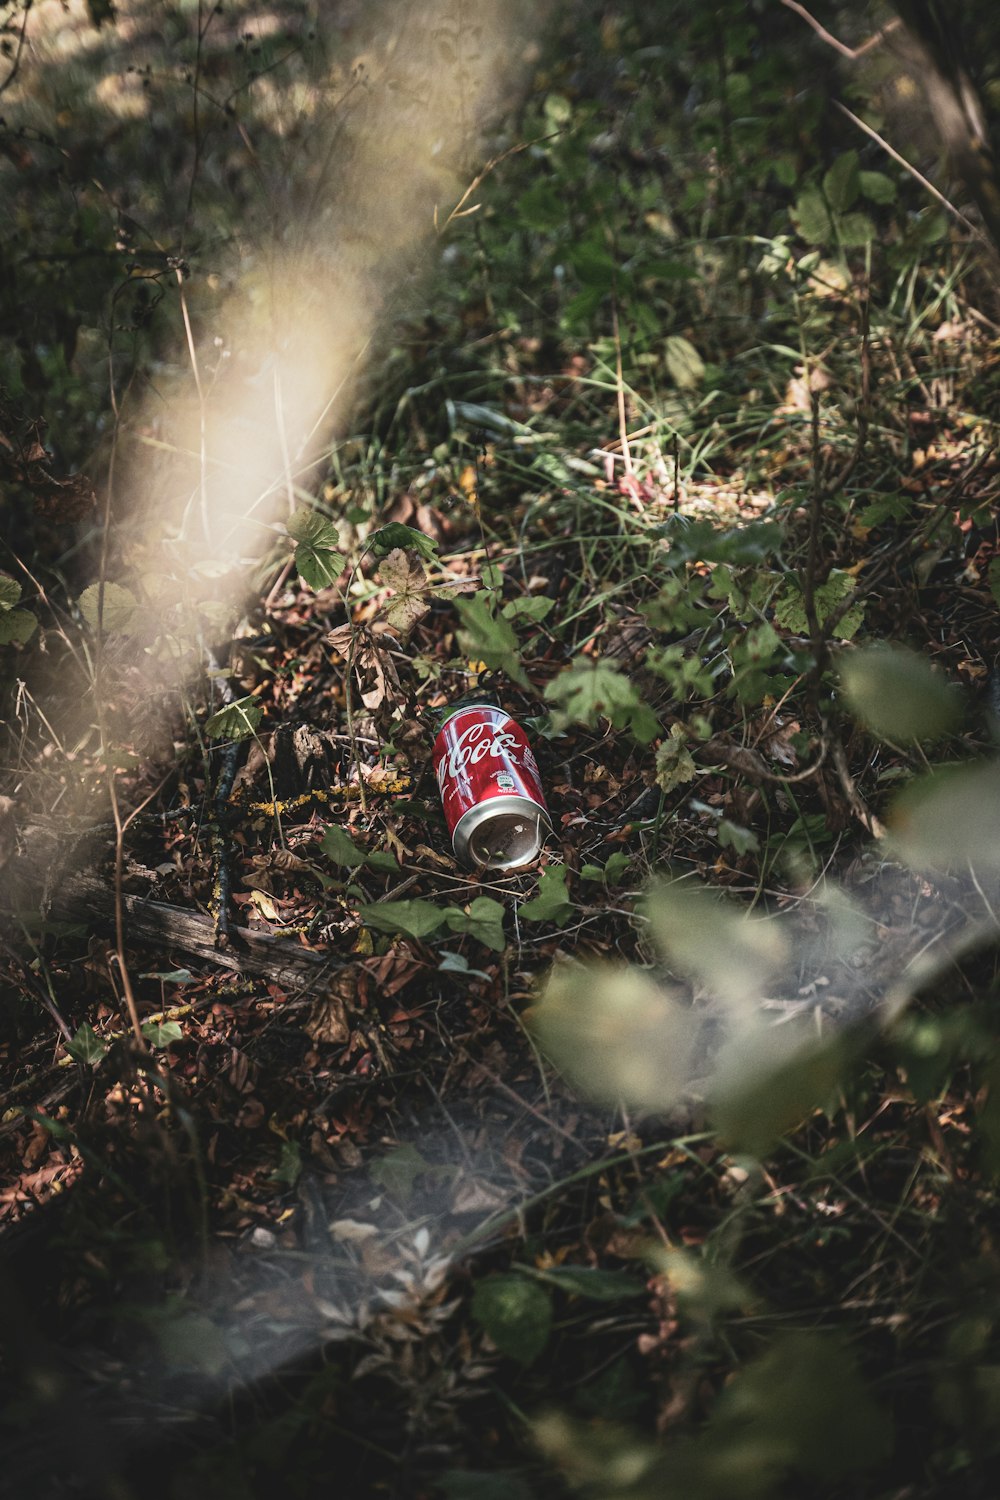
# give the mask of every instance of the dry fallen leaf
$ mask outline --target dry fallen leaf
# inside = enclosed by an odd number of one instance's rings
[[[304,1030],[314,1041],[334,1045],[346,1045],[350,1036],[350,1027],[347,1019],[344,1001],[339,995],[333,993],[316,1000],[304,1025]]]
[[[379,571],[382,581],[395,592],[385,605],[385,616],[387,623],[402,634],[407,634],[430,610],[423,596],[428,586],[425,570],[418,555],[409,549],[397,548],[389,552],[381,564]]]

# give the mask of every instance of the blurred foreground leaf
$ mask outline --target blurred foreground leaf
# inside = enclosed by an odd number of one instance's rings
[[[936,870],[973,867],[980,874],[1000,871],[1000,764],[989,762],[932,772],[910,785],[895,801],[888,821],[894,849],[905,862],[916,869]]]
[[[531,1364],[543,1351],[548,1341],[552,1322],[552,1310],[550,1298],[544,1289],[534,1281],[516,1273],[496,1273],[478,1282],[472,1299],[472,1312],[475,1319],[489,1336],[499,1351],[525,1365]]]
[[[683,974],[697,978],[719,998],[736,1003],[755,1000],[778,969],[788,961],[787,938],[774,919],[755,917],[689,880],[655,884],[648,895],[646,909],[654,939],[672,965]]]
[[[811,1027],[805,1036],[801,1028],[762,1026],[738,1032],[724,1050],[710,1085],[711,1113],[725,1147],[759,1157],[765,1155],[782,1135],[791,1130],[816,1109],[827,1105],[843,1074],[848,1053],[842,1036],[837,1035],[817,1041]]]
[[[925,658],[903,646],[877,645],[858,649],[845,657],[841,673],[845,697],[853,712],[879,737],[896,742],[939,738],[954,728],[961,711],[960,699],[954,688],[939,675]]]

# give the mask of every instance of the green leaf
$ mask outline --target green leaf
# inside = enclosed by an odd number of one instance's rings
[[[370,929],[391,933],[402,933],[420,940],[439,928],[446,921],[447,911],[425,900],[414,899],[363,905],[359,907],[358,914],[364,926]]]
[[[343,868],[352,869],[358,868],[365,864],[366,857],[363,851],[359,850],[347,833],[336,825],[330,825],[326,830],[320,844],[321,849],[333,863]]]
[[[453,908],[446,912],[447,924],[452,931],[468,933],[494,951],[502,952],[506,945],[503,923],[505,910],[503,905],[492,898],[481,896],[471,901],[467,913]]]
[[[648,743],[658,732],[659,726],[652,712],[642,700],[635,686],[626,675],[613,665],[582,656],[577,658],[546,687],[544,696],[549,702],[559,705],[552,713],[553,728],[560,731],[573,722],[595,727],[600,716],[606,717],[617,728],[629,728],[640,743]]]
[[[295,541],[330,551],[339,549],[339,531],[336,524],[316,509],[308,506],[299,508],[287,519],[286,526],[288,533]]]
[[[154,1047],[167,1047],[171,1042],[183,1040],[183,1029],[177,1021],[161,1021],[159,1022],[149,1022],[143,1025],[141,1029],[143,1037]]]
[[[252,694],[226,705],[210,717],[205,724],[205,732],[210,738],[239,741],[252,735],[259,725],[263,714],[263,706]]]
[[[128,633],[138,607],[137,599],[127,587],[111,582],[105,582],[101,615],[105,634]],[[98,620],[101,591],[100,585],[95,583],[83,591],[78,600],[78,606],[86,623],[95,631],[99,628]]]
[[[293,1187],[301,1174],[302,1170],[301,1150],[297,1141],[287,1139],[282,1141],[278,1165],[271,1175],[271,1181]]]
[[[538,622],[545,619],[555,604],[555,600],[543,595],[528,596],[526,595],[510,601],[504,605],[502,613],[506,619],[523,619],[533,622]]]
[[[759,840],[753,832],[724,818],[719,823],[717,829],[717,836],[720,847],[732,849],[739,856],[749,852],[756,852],[759,848]]]
[[[82,1023],[72,1040],[66,1044],[66,1050],[75,1060],[84,1064],[97,1065],[107,1053],[108,1047],[97,1035],[89,1023]]]
[[[37,626],[37,619],[29,611],[20,609],[2,609],[0,613],[0,645],[11,644],[25,644],[31,637]]]
[[[389,851],[377,850],[365,855],[365,863],[368,868],[377,872],[391,875],[398,873],[400,868],[396,856]]]
[[[793,212],[798,231],[802,238],[813,244],[824,244],[832,238],[832,224],[827,204],[818,188],[813,187],[805,190],[797,199]]]
[[[0,611],[12,609],[18,603],[22,593],[22,587],[16,580],[4,573],[0,573]]]
[[[942,870],[951,867],[967,870],[970,864],[979,872],[1000,870],[1000,766],[994,761],[931,772],[913,783],[894,801],[889,820],[893,848],[906,863],[919,870]]]
[[[406,1207],[410,1202],[418,1177],[424,1177],[432,1180],[452,1178],[457,1170],[453,1164],[435,1165],[428,1161],[414,1145],[407,1143],[396,1148],[371,1164],[370,1173],[372,1179],[401,1206]]]
[[[437,550],[437,543],[425,534],[400,522],[390,522],[372,533],[368,540],[368,549],[378,558],[383,557],[396,548],[410,548],[416,550],[424,559],[433,560]]]
[[[851,575],[833,569],[826,582],[815,590],[815,607],[821,625],[825,625],[826,619],[854,592],[855,584]],[[774,602],[775,617],[784,628],[796,634],[806,634],[809,628],[805,612],[803,596],[800,586],[790,582],[783,593]],[[863,621],[864,605],[859,603],[848,611],[836,625],[836,638],[848,640],[855,634]]]
[[[488,668],[504,670],[513,681],[527,687],[527,679],[520,664],[520,656],[517,639],[513,627],[507,620],[493,614],[485,593],[480,593],[468,600],[457,599],[455,603],[463,625],[462,638],[463,646],[472,660],[482,660]]]
[[[546,868],[540,875],[538,894],[531,900],[521,905],[520,916],[531,922],[552,922],[561,927],[568,921],[574,910],[567,888],[567,871],[564,865],[554,865]]]
[[[296,548],[294,556],[295,565],[302,580],[315,591],[334,586],[345,566],[345,558],[334,550],[307,543],[300,543]]]
[[[852,207],[858,195],[859,183],[858,154],[852,150],[839,155],[825,175],[823,181],[823,187],[826,198],[831,207],[839,214],[843,214]]]
[[[861,194],[871,202],[881,205],[886,205],[894,202],[897,196],[897,190],[895,182],[885,174],[875,171],[860,171],[859,176],[859,183]]]
[[[875,224],[866,213],[854,212],[842,216],[837,222],[837,232],[841,244],[847,248],[865,246],[876,238]]]
[[[904,647],[892,645],[862,647],[844,657],[841,675],[845,697],[853,712],[879,737],[891,741],[939,739],[954,728],[961,712],[961,699],[953,686],[940,674],[935,672],[927,659]]]
[[[544,1271],[535,1273],[542,1281],[555,1286],[569,1294],[600,1302],[616,1302],[644,1294],[645,1286],[643,1282],[623,1272],[610,1271],[596,1268],[563,1265],[548,1268]]]
[[[704,378],[705,370],[704,362],[697,350],[687,339],[677,335],[671,335],[665,341],[665,361],[670,378],[680,390],[691,390],[698,386]]]
[[[492,977],[484,971],[470,967],[467,959],[462,954],[439,949],[439,961],[438,968],[439,972],[449,972],[488,980]]]
[[[490,1274],[477,1283],[472,1300],[472,1315],[502,1353],[525,1365],[533,1363],[545,1349],[552,1326],[552,1306],[548,1293],[534,1281],[515,1272]]]
[[[849,1055],[841,1037],[835,1036],[819,1041],[788,1028],[765,1027],[740,1036],[738,1053],[725,1061],[709,1088],[712,1118],[727,1149],[763,1157],[778,1140],[816,1110],[827,1107],[844,1074]]]

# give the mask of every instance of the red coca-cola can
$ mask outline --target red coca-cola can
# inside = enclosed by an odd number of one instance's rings
[[[434,744],[434,765],[446,819],[456,855],[466,866],[509,871],[530,863],[537,855],[551,825],[536,761],[523,730],[505,711],[488,703],[471,703],[452,710],[440,729]]]

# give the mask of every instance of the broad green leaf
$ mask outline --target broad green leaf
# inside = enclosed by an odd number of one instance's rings
[[[567,875],[566,866],[554,865],[543,870],[540,877],[538,894],[520,907],[520,916],[529,921],[543,921],[552,922],[559,926],[564,926],[573,913],[574,907],[568,893],[566,879]]]
[[[667,794],[680,785],[689,782],[695,778],[698,771],[690,752],[684,742],[684,731],[679,724],[674,724],[671,728],[670,734],[661,744],[657,751],[655,761],[655,774],[656,784]]]
[[[89,1023],[83,1023],[78,1029],[71,1041],[66,1044],[66,1050],[75,1060],[84,1064],[95,1065],[103,1059],[108,1050],[107,1046],[97,1035]]]
[[[705,368],[703,360],[695,347],[684,336],[672,335],[665,340],[665,361],[670,378],[680,390],[690,390],[696,388],[704,378]]]
[[[128,588],[113,582],[105,582],[102,603],[100,585],[95,583],[87,587],[79,597],[78,606],[86,623],[95,631],[99,628],[99,605],[104,633],[128,633],[134,619],[138,606],[135,596]]]
[[[842,659],[841,676],[845,697],[852,711],[879,737],[891,741],[939,739],[954,728],[961,712],[961,700],[954,687],[935,671],[927,659],[904,647],[895,645],[876,645],[857,649]]]
[[[597,1103],[611,1105],[626,1103],[637,1108],[661,1111],[672,1108],[683,1096],[689,1080],[690,1060],[701,1022],[681,993],[656,982],[649,973],[634,967],[567,963],[554,969],[539,1004],[532,1010],[532,1026],[544,1051],[578,1089]]]
[[[875,224],[867,214],[859,212],[845,214],[838,220],[837,231],[840,242],[845,248],[860,247],[868,244],[876,238]]]
[[[368,549],[378,558],[384,557],[396,548],[410,548],[416,550],[424,559],[433,560],[437,550],[437,543],[424,533],[399,522],[390,522],[372,533],[368,540]]]
[[[738,856],[750,852],[756,852],[759,847],[759,840],[753,832],[724,818],[719,823],[717,829],[717,836],[720,847],[725,848],[731,848]]]
[[[970,864],[979,872],[1000,870],[1000,765],[992,761],[929,773],[910,785],[894,802],[889,818],[892,844],[899,857],[916,869],[943,870],[953,867],[967,869]]]
[[[371,1164],[370,1171],[371,1178],[381,1187],[401,1206],[406,1207],[410,1202],[418,1176],[433,1180],[453,1177],[456,1171],[454,1164],[436,1165],[427,1160],[415,1145],[407,1143],[393,1149]]]
[[[789,1025],[781,1028],[762,1026],[739,1035],[724,1055],[709,1087],[710,1112],[721,1138],[728,1150],[762,1157],[787,1133],[818,1109],[828,1106],[843,1076],[849,1054],[840,1035],[817,1040],[813,1032],[806,1033]]]
[[[802,238],[813,244],[824,244],[832,238],[832,225],[828,208],[820,189],[814,187],[806,189],[797,199],[793,213],[797,228]]]
[[[301,543],[296,547],[294,557],[295,565],[302,580],[315,591],[331,587],[336,583],[345,566],[345,560],[342,554],[330,549],[309,543]]]
[[[320,848],[334,864],[347,869],[355,869],[365,864],[366,857],[363,851],[359,850],[348,834],[337,825],[330,825],[326,830],[320,844]]]
[[[512,625],[502,617],[493,614],[485,593],[479,593],[469,600],[456,599],[455,604],[464,628],[461,633],[463,645],[470,659],[484,662],[488,668],[504,670],[511,679],[523,685],[527,685],[527,679],[520,664],[520,656],[517,639]]]
[[[875,171],[860,171],[859,176],[859,183],[861,194],[871,202],[881,205],[886,205],[894,202],[897,196],[897,190],[895,182],[885,174]]]
[[[176,970],[162,971],[145,971],[138,977],[156,979],[162,982],[181,985],[194,982],[194,977],[189,969],[181,968]],[[172,868],[167,865],[167,869]]]
[[[629,855],[621,851],[616,851],[610,855],[604,867],[588,863],[583,865],[579,873],[582,879],[601,882],[611,886],[619,884],[632,861]]]
[[[642,700],[635,686],[626,675],[613,665],[580,656],[546,686],[544,697],[557,706],[552,713],[553,728],[560,730],[575,722],[594,727],[600,717],[606,717],[616,728],[629,728],[640,743],[648,743],[658,731],[659,726],[652,712]]]
[[[335,551],[340,547],[339,530],[336,524],[316,509],[309,507],[300,507],[287,519],[286,526],[289,535],[298,542],[317,547],[327,551]]]
[[[525,596],[510,601],[504,605],[502,613],[506,619],[523,619],[533,622],[538,622],[545,619],[555,604],[555,600],[543,595]]]
[[[175,1041],[183,1040],[183,1029],[177,1021],[161,1021],[145,1023],[141,1029],[143,1037],[154,1047],[165,1047]]]
[[[254,733],[259,725],[263,714],[263,705],[252,695],[248,695],[225,706],[210,717],[205,724],[205,732],[210,738],[238,741],[248,737]]]
[[[446,912],[447,924],[452,931],[468,933],[494,951],[502,952],[506,945],[503,923],[505,908],[500,902],[485,896],[479,896],[471,902],[467,913],[453,908]]]
[[[464,976],[480,978],[489,980],[491,976],[484,971],[470,967],[467,959],[462,954],[439,949],[439,960],[438,968],[439,972],[449,972],[459,974]]]
[[[18,603],[22,593],[22,587],[15,579],[4,573],[0,573],[0,611],[10,610]]]
[[[423,899],[413,899],[364,905],[359,907],[358,914],[364,926],[370,929],[393,933],[402,933],[420,940],[438,929],[446,920],[447,911]]]
[[[775,919],[748,915],[742,907],[689,880],[654,883],[647,898],[646,911],[654,940],[678,972],[695,977],[717,996],[733,1003],[757,1001],[774,974],[789,960],[788,944],[782,928]]]
[[[839,155],[825,175],[823,181],[823,187],[826,198],[831,207],[839,214],[844,214],[852,207],[857,198],[859,190],[859,178],[858,155],[852,150]]]
[[[37,619],[30,611],[14,608],[0,610],[0,645],[11,644],[25,644],[31,637],[37,626]]]
[[[826,582],[815,589],[815,605],[821,626],[854,590],[854,580],[850,575],[833,569]],[[783,627],[796,634],[808,634],[808,625],[801,588],[796,583],[788,583],[783,594],[774,601],[774,616]],[[863,622],[864,606],[860,602],[847,611],[837,624],[835,634],[838,639],[851,639]]]
[[[561,1265],[550,1267],[535,1274],[542,1280],[572,1295],[599,1302],[618,1302],[645,1293],[645,1282],[625,1273],[587,1267]]]
[[[365,855],[365,863],[368,868],[377,872],[391,875],[399,872],[399,864],[395,855],[388,851],[382,850],[377,850]]]
[[[472,1299],[472,1315],[502,1353],[525,1365],[533,1363],[545,1349],[552,1326],[552,1308],[549,1294],[535,1281],[514,1272],[490,1274],[477,1282]]]

